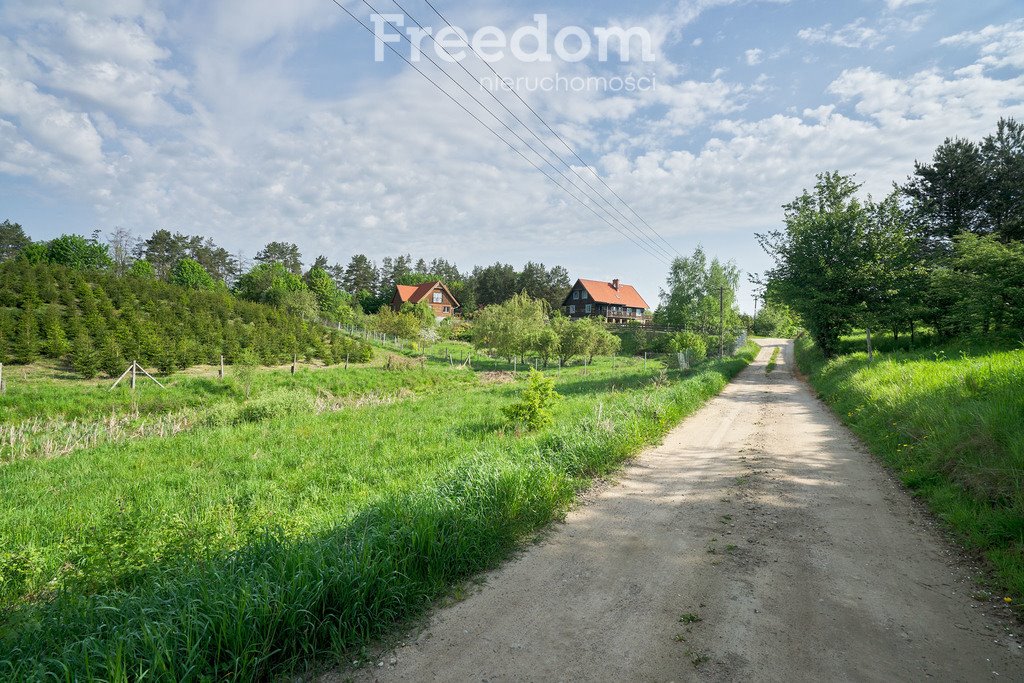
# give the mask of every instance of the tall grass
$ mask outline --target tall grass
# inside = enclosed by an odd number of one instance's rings
[[[30,600],[23,590],[0,628],[0,678],[18,680],[45,678],[124,680],[261,680],[336,658],[420,610],[459,579],[495,564],[524,536],[560,514],[592,476],[607,472],[702,404],[750,361],[756,349],[746,348],[742,356],[711,364],[665,383],[654,374],[560,374],[557,387],[567,398],[558,404],[556,426],[521,438],[503,427],[497,408],[510,400],[518,384],[493,385],[446,396],[444,403],[428,398],[320,416],[293,415],[272,424],[242,425],[142,444],[135,450],[97,448],[60,461],[15,463],[0,473],[0,492],[16,499],[0,528],[0,539],[61,557],[61,539],[84,540],[90,528],[36,531],[38,525],[50,526],[67,496],[47,506],[33,492],[73,484],[80,506],[63,520],[96,525],[97,546],[143,537],[159,539],[177,515],[188,514],[184,528],[216,518],[202,547],[215,549],[181,563],[180,548],[113,577],[98,576],[96,584],[76,583]],[[129,494],[135,496],[131,515],[115,512]]]
[[[977,344],[954,344],[930,349],[882,354],[870,365],[864,353],[854,353],[827,362],[808,340],[800,340],[796,347],[796,360],[819,393],[831,404],[842,419],[935,511],[966,544],[982,551],[995,567],[1002,585],[1015,596],[1024,597],[1024,350],[1009,351]]]

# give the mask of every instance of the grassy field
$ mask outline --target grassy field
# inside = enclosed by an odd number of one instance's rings
[[[847,354],[827,362],[809,340],[800,339],[796,347],[797,363],[820,394],[885,463],[892,467],[907,486],[922,498],[968,546],[981,550],[996,570],[999,582],[1015,599],[1024,599],[1024,349],[994,348],[990,345],[962,343],[878,354],[870,365],[864,352]],[[845,340],[855,349],[858,340]]]
[[[237,387],[187,376],[172,379],[167,396],[138,393],[139,412],[194,411],[189,428],[171,435],[113,440],[56,457],[24,457],[0,466],[0,572],[0,679],[55,678],[121,680],[149,677],[157,680],[266,678],[350,655],[355,647],[424,608],[459,579],[493,565],[530,532],[558,516],[593,477],[608,472],[712,396],[753,357],[750,346],[740,356],[681,373],[619,360],[549,372],[564,398],[555,405],[555,426],[526,434],[506,425],[500,409],[516,399],[523,375],[452,368],[438,360],[360,368],[261,373],[247,401]],[[39,379],[31,408],[19,408],[21,420],[84,419],[130,408],[100,385],[78,384],[84,400],[72,401],[67,383]],[[193,381],[209,389],[191,394]]]

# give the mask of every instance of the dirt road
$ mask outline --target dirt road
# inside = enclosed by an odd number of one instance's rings
[[[767,359],[780,342],[765,342],[758,359],[720,395],[623,471],[617,483],[600,491],[541,542],[487,577],[486,585],[461,602],[434,614],[424,629],[365,669],[334,674],[331,679],[431,681],[916,680],[1024,680],[1024,657],[1014,625],[997,609],[974,602],[969,568],[949,550],[924,514],[791,372],[788,348],[774,373],[765,374]]]

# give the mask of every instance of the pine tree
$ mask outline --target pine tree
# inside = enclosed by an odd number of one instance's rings
[[[27,364],[33,362],[38,359],[39,352],[38,335],[38,325],[34,308],[30,306],[22,310],[18,323],[17,332],[14,342],[12,353],[15,362]]]
[[[99,354],[98,365],[105,373],[111,377],[116,377],[123,373],[129,363],[124,357],[121,349],[114,335],[107,335],[104,340]]]
[[[69,352],[70,346],[67,336],[64,330],[58,307],[52,304],[46,307],[43,323],[43,332],[44,336],[43,353],[50,358],[59,359]]]
[[[71,348],[70,359],[72,367],[80,376],[86,379],[90,379],[95,377],[98,371],[98,361],[96,352],[91,338],[83,331],[75,337]]]

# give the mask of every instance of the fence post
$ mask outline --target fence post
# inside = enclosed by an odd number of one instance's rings
[[[0,393],[5,393],[6,389],[6,388],[3,382],[3,363],[0,363]]]
[[[291,366],[291,370],[290,371],[292,375],[294,375],[296,371],[297,354],[293,354],[293,362]]]
[[[224,364],[224,357],[222,353],[220,356],[219,379],[223,380],[225,375]]]
[[[137,361],[133,361],[131,368],[131,390],[134,391],[136,387],[136,369],[138,365]]]

